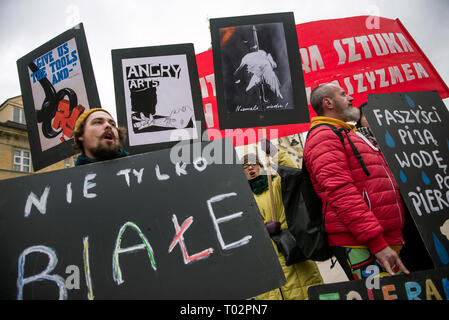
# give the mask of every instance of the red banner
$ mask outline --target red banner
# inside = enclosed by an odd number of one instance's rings
[[[335,81],[354,98],[354,105],[358,106],[367,100],[367,94],[381,93],[437,90],[442,99],[449,97],[449,89],[425,55],[399,20],[380,18],[373,23],[373,17],[361,16],[349,18],[317,21],[296,25],[306,90],[308,98],[312,89],[322,83]],[[209,137],[211,139],[231,137],[235,146],[256,143],[262,136],[262,128],[251,128],[219,130],[212,54],[212,49],[196,55],[204,108]],[[267,137],[271,139],[307,131],[311,123],[299,124],[267,127]],[[311,118],[316,115],[309,104],[309,111]]]

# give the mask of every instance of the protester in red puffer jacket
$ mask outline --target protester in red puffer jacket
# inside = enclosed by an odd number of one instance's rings
[[[312,128],[321,123],[328,123],[338,128],[342,128],[343,144],[331,128],[323,125],[313,130],[307,138],[304,151],[305,164],[310,174],[315,190],[322,200],[326,232],[328,233],[329,245],[339,247],[368,248],[382,266],[392,275],[392,266],[397,266],[404,272],[409,273],[402,263],[397,253],[397,248],[403,245],[402,229],[404,222],[404,209],[396,183],[381,153],[370,145],[359,136],[355,134],[355,127],[345,122],[358,120],[360,110],[352,107],[352,98],[338,85],[330,83],[318,87],[313,90],[311,96],[311,104],[319,116],[312,119]],[[350,140],[361,155],[361,161],[357,158]]]

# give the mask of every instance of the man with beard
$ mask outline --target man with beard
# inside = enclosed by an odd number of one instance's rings
[[[318,116],[312,118],[310,131],[306,141],[303,156],[315,190],[323,202],[322,212],[329,243],[349,279],[357,279],[366,278],[377,273],[381,276],[389,274],[409,273],[399,257],[399,253],[404,243],[402,232],[404,224],[404,208],[397,185],[380,151],[370,146],[359,136],[355,134],[355,123],[360,117],[359,109],[353,107],[353,99],[336,83],[326,83],[315,88],[311,93],[310,102]]]
[[[74,149],[81,152],[76,161],[75,166],[123,157],[130,154],[123,150],[122,145],[126,135],[126,129],[117,127],[116,123],[111,115],[105,109],[99,108],[95,108],[86,111],[79,116],[76,123],[73,131],[74,143],[73,145]]]

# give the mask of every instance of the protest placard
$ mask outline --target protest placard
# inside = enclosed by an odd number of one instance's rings
[[[209,143],[182,144],[174,147],[175,151],[163,150],[46,173],[0,181],[0,238],[2,257],[0,268],[0,299],[246,299],[281,286],[285,283],[284,275],[250,189],[239,164],[235,164],[236,156],[231,142],[226,138]]]
[[[440,269],[420,271],[414,272],[408,275],[401,275],[382,277],[379,278],[374,270],[372,270],[372,276],[366,279],[349,281],[309,287],[308,294],[310,300],[449,300],[449,268],[445,267]]]
[[[112,54],[118,123],[127,128],[128,136],[125,142],[125,149],[133,154],[162,149],[171,147],[180,141],[190,140],[191,141],[200,140],[202,131],[206,129],[193,43],[172,45],[111,50]]]
[[[76,121],[80,114],[91,108],[101,107],[94,76],[84,31],[83,24],[79,24],[54,38],[21,58],[17,62],[20,83],[33,165],[35,171],[69,157],[75,153],[72,147],[72,133]]]
[[[447,266],[449,262],[449,182],[448,174],[449,154],[449,139],[447,125],[449,121],[449,115],[446,107],[436,91],[425,92],[389,93],[368,95],[368,104],[364,109],[364,113],[367,119],[390,169],[394,176],[400,191],[435,266]]]
[[[219,125],[220,129],[253,127],[294,123],[309,122],[309,118],[297,38],[293,13],[286,13],[270,14],[210,19],[217,100]]]

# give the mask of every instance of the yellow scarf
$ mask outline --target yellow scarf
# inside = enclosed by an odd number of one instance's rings
[[[327,123],[338,127],[342,127],[350,130],[354,132],[356,131],[356,127],[355,126],[340,120],[333,118],[321,116],[317,116],[311,119],[311,128],[319,124],[323,123]]]

